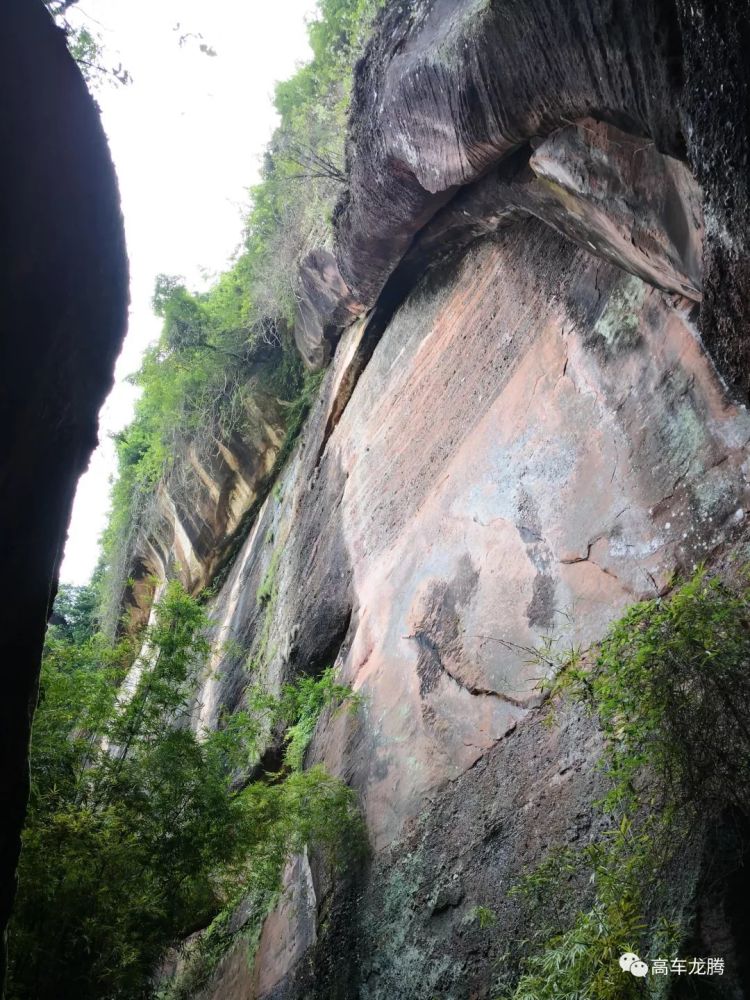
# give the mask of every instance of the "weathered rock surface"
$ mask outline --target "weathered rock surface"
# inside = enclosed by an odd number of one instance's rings
[[[352,295],[341,276],[335,257],[326,249],[318,249],[309,253],[300,265],[298,307],[294,331],[296,344],[308,368],[318,370],[325,367],[329,362],[341,330],[350,324],[357,315],[363,311],[363,307]]]
[[[707,212],[706,298],[700,327],[718,368],[736,393],[746,399],[750,388],[747,327],[747,237],[750,214],[747,187],[748,114],[748,73],[742,54],[748,31],[748,7],[738,0],[718,11],[712,0],[601,3],[597,0],[510,0],[498,5],[475,0],[416,2],[388,5],[357,75],[349,150],[350,186],[337,208],[337,257],[344,282],[365,305],[372,305],[422,227],[461,187],[474,182],[520,146],[590,117],[611,123],[674,157],[688,158],[704,192]]]
[[[159,483],[136,540],[129,574],[132,580],[127,596],[130,624],[136,628],[148,620],[153,598],[153,580],[179,579],[189,593],[196,594],[209,584],[222,564],[244,517],[269,487],[269,477],[284,439],[286,424],[286,402],[256,388],[246,394],[240,429],[202,441],[200,449],[194,441],[189,444],[169,477]]]
[[[14,873],[27,794],[27,748],[42,645],[76,483],[97,441],[97,413],[112,381],[114,362],[124,334],[127,302],[127,265],[116,181],[98,113],[61,36],[40,0],[9,0],[3,6],[0,40],[0,143],[0,409],[4,429],[0,446],[0,493],[4,530],[0,548],[0,660],[3,672],[3,694],[0,705],[0,772],[3,776],[2,815],[0,819],[0,929],[5,927],[14,890]]]
[[[588,647],[630,602],[665,592],[673,575],[740,543],[750,503],[750,415],[741,403],[750,392],[748,273],[748,73],[742,54],[750,34],[750,8],[736,0],[719,7],[710,0],[405,0],[387,5],[356,76],[348,155],[349,187],[336,210],[336,265],[326,254],[310,261],[296,337],[309,365],[323,365],[343,326],[366,308],[372,312],[346,329],[295,457],[261,510],[213,609],[218,643],[196,703],[196,725],[214,725],[260,679],[272,689],[296,673],[315,673],[334,661],[363,699],[358,715],[323,719],[310,752],[359,791],[373,852],[370,865],[345,884],[332,884],[318,858],[296,859],[286,874],[288,895],[266,923],[252,970],[242,943],[226,958],[206,996],[271,1000],[486,1000],[503,952],[515,960],[528,929],[506,893],[523,866],[537,864],[550,846],[584,840],[595,830],[599,737],[592,722],[570,710],[543,727],[538,683],[549,666],[529,653],[544,637]],[[699,920],[705,946],[735,935],[736,900]],[[699,878],[700,861],[692,858],[676,882],[674,904],[684,905]],[[497,912],[501,931],[485,938],[471,918],[478,904]],[[245,652],[224,652],[228,634]]]
[[[574,126],[565,126],[541,143],[523,145],[475,183],[465,186],[419,232],[383,289],[358,351],[367,359],[394,309],[427,268],[459,256],[472,242],[530,217],[537,217],[592,254],[613,263],[660,288],[701,301],[702,192],[684,163],[658,152],[653,145],[602,122],[586,119]]]
[[[255,651],[271,687],[298,670],[316,670],[337,658],[344,676],[365,698],[358,719],[335,718],[319,732],[313,752],[359,788],[374,852],[371,872],[341,919],[355,930],[362,951],[333,963],[331,946],[321,942],[301,961],[296,951],[261,942],[254,974],[265,992],[235,992],[216,983],[215,996],[415,998],[489,996],[492,948],[483,951],[467,916],[476,904],[505,911],[504,894],[521,864],[540,859],[542,845],[582,836],[590,824],[596,733],[581,720],[541,735],[536,711],[541,664],[531,662],[527,650],[547,634],[588,646],[629,602],[664,590],[674,569],[686,569],[737,534],[750,504],[750,415],[729,402],[697,337],[696,303],[661,291],[582,250],[533,219],[477,244],[461,261],[431,271],[396,312],[342,407],[339,390],[363,332],[355,326],[341,343],[304,443],[282,482],[283,499],[269,498],[214,610],[219,629]],[[212,724],[221,706],[236,708],[251,677],[241,664],[217,654],[201,695],[201,724]],[[275,914],[273,940],[300,940],[299,924],[336,906],[314,864],[315,903]],[[263,609],[254,597],[276,551],[276,598]],[[494,809],[503,813],[501,838],[482,833]],[[461,849],[464,837],[481,852],[477,859]],[[462,890],[439,893],[458,879]]]
[[[539,183],[524,184],[525,191],[518,191],[519,204],[575,242],[658,287],[675,292],[697,301],[701,299],[703,226],[702,221],[702,193],[687,167],[676,159],[659,153],[652,142],[636,138],[613,127],[590,119],[557,131],[535,149],[528,166]]]
[[[669,64],[676,26],[673,10],[661,3],[603,5],[582,0],[567,4],[552,2],[524,3],[513,0],[499,7],[470,0],[456,3],[441,2],[389,6],[358,74],[350,149],[351,187],[338,216],[339,258],[346,281],[367,301],[377,294],[414,234],[456,188],[472,182],[521,143],[587,116],[616,118],[634,133],[653,136],[664,151],[677,151],[681,145]]]

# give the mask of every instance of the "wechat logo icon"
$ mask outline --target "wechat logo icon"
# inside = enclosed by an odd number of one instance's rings
[[[648,972],[648,965],[644,962],[640,960],[639,956],[631,952],[627,952],[622,955],[619,960],[619,965],[624,972],[629,972],[634,976],[640,978],[647,976]]]

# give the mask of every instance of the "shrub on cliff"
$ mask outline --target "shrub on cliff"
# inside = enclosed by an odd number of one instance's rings
[[[39,708],[34,723],[31,759],[32,788],[19,872],[19,892],[10,933],[10,996],[16,1000],[130,998],[151,996],[154,969],[165,949],[212,920],[221,909],[252,889],[269,895],[277,891],[285,859],[314,842],[335,856],[357,823],[351,791],[320,768],[291,770],[247,782],[246,774],[257,762],[261,734],[282,716],[289,726],[309,725],[310,705],[318,711],[347,693],[326,678],[320,688],[286,689],[280,701],[270,698],[231,718],[219,731],[197,736],[188,724],[195,679],[208,653],[204,611],[176,584],[170,584],[145,637],[143,659],[133,666],[130,642],[111,646],[98,634],[79,642],[51,633],[44,658]]]
[[[709,823],[720,824],[725,816],[748,819],[750,809],[750,587],[732,588],[700,569],[669,596],[635,604],[612,627],[588,664],[577,654],[572,662],[563,663],[552,692],[569,694],[586,705],[596,717],[606,741],[602,764],[610,787],[599,806],[612,827],[584,850],[554,851],[546,862],[525,876],[513,892],[525,899],[535,926],[535,948],[525,957],[520,978],[502,994],[509,1000],[560,1000],[561,996],[586,1000],[623,1000],[628,997],[664,997],[668,984],[659,975],[641,981],[621,971],[617,959],[626,952],[660,960],[676,958],[689,926],[689,904],[698,872],[696,860]],[[561,899],[574,873],[594,887],[592,906],[571,915]],[[677,872],[684,883],[669,902],[666,885]]]
[[[163,478],[179,476],[188,483],[196,473],[186,457],[188,447],[216,451],[216,440],[235,430],[241,435],[254,393],[276,396],[287,405],[291,429],[309,405],[301,364],[291,337],[296,312],[298,263],[307,251],[332,242],[331,213],[344,179],[344,140],[353,66],[362,50],[373,17],[383,0],[319,0],[318,15],[308,26],[313,59],[276,88],[275,104],[281,120],[267,151],[259,184],[252,188],[243,244],[232,267],[205,293],[191,293],[179,277],[160,275],[154,295],[155,311],[165,319],[161,340],[146,353],[140,370],[131,380],[142,389],[134,421],[117,438],[119,475],[113,489],[110,521],[102,543],[106,572],[102,590],[102,621],[111,635],[115,630],[137,540],[158,514],[153,499],[156,484]]]

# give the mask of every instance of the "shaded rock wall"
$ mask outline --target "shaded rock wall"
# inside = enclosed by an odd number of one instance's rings
[[[96,443],[98,410],[112,382],[114,362],[124,334],[127,303],[127,265],[116,181],[96,107],[41,0],[6,0],[0,37],[0,147],[0,416],[4,428],[0,448],[0,499],[4,528],[0,549],[0,658],[3,694],[0,706],[0,772],[3,776],[3,807],[0,822],[0,928],[5,926],[14,890],[14,873],[27,794],[27,753],[30,721],[48,610],[52,600],[76,483]]]
[[[160,481],[142,516],[130,561],[129,576],[132,581],[127,589],[125,601],[131,627],[138,627],[148,620],[154,596],[154,582],[177,577],[191,594],[196,594],[209,584],[222,566],[245,517],[264,495],[270,484],[270,476],[285,437],[288,403],[255,386],[245,396],[240,424],[229,433],[202,434],[200,443],[191,441],[176,460],[170,474]]]
[[[357,315],[363,311],[363,306],[353,297],[340,274],[336,260],[330,252],[321,248],[308,254],[301,263],[299,272],[298,304],[294,332],[296,345],[306,365],[313,370],[320,370],[328,364],[340,330],[349,325]]]

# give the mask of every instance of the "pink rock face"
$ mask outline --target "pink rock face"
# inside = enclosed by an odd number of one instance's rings
[[[428,276],[396,313],[352,391],[348,372],[355,365],[363,328],[352,328],[339,345],[323,404],[309,426],[305,445],[282,483],[283,500],[268,508],[227,586],[253,595],[272,553],[263,540],[270,527],[283,540],[267,676],[282,677],[291,662],[327,661],[331,642],[318,636],[330,618],[343,617],[346,636],[338,658],[342,678],[360,692],[364,701],[356,722],[343,713],[320,727],[310,755],[352,782],[360,793],[376,858],[395,850],[410,828],[493,751],[522,737],[550,665],[534,651],[548,638],[558,650],[595,643],[628,603],[663,592],[674,571],[691,571],[696,562],[732,537],[750,502],[747,455],[750,415],[730,403],[696,336],[693,302],[661,291],[574,246],[534,219],[474,248],[460,264]],[[275,996],[275,986],[300,963],[299,941],[311,941],[308,910],[283,904],[266,925],[255,968],[258,996]],[[549,763],[535,796],[563,803],[570,794],[570,765]],[[238,605],[226,627],[241,628],[243,609]]]
[[[627,603],[662,591],[676,568],[688,569],[741,518],[749,496],[743,468],[750,424],[746,411],[729,406],[699,345],[685,300],[671,300],[635,277],[617,276],[605,265],[579,257],[571,293],[599,285],[605,297],[590,323],[579,321],[563,294],[554,297],[515,267],[511,239],[472,254],[449,289],[436,292],[437,309],[426,319],[418,296],[398,314],[359,383],[328,445],[347,474],[341,517],[354,572],[356,629],[345,665],[346,678],[364,694],[373,756],[361,762],[367,817],[376,846],[384,846],[420,808],[425,793],[470,767],[485,750],[508,733],[539,699],[538,686],[549,666],[529,652],[550,635],[559,649],[592,643]],[[540,252],[548,237],[538,234]]]
[[[224,1000],[228,997],[238,1000],[245,1000],[270,995],[287,973],[316,941],[316,898],[308,859],[305,855],[293,858],[285,870],[280,904],[265,920],[258,944],[258,955],[263,957],[253,967],[248,964],[248,941],[242,939],[222,960],[216,979],[216,985],[201,995],[204,1000]]]
[[[268,957],[268,961],[256,964],[254,987],[256,994],[261,996],[271,991],[283,977],[284,972],[300,960],[316,939],[316,898],[309,864],[306,855],[294,858],[286,869],[281,903],[265,920],[258,949]]]
[[[300,447],[265,506],[216,605],[217,619],[258,658],[269,690],[299,673],[315,673],[333,661],[364,699],[356,720],[342,714],[321,721],[307,762],[322,760],[360,793],[374,852],[352,914],[326,886],[313,856],[318,934],[310,933],[311,906],[282,903],[266,923],[252,975],[238,972],[242,951],[234,952],[215,998],[356,996],[364,1000],[488,997],[506,944],[530,936],[507,900],[507,885],[555,844],[577,844],[592,833],[600,737],[593,722],[566,705],[567,718],[545,730],[536,708],[549,659],[533,651],[595,644],[628,603],[664,592],[674,573],[684,572],[740,534],[748,505],[749,413],[730,403],[709,356],[736,399],[748,399],[748,243],[746,4],[700,0],[536,3],[525,0],[422,0],[386,5],[355,76],[347,143],[347,185],[334,213],[335,268],[325,255],[311,263],[297,334],[309,365],[323,364],[341,326],[367,306],[371,316],[344,335]],[[240,706],[248,675],[227,656],[206,684],[208,716]],[[471,901],[484,904],[486,891],[503,911],[495,944],[468,931]],[[256,595],[271,564],[275,575],[272,616],[259,611]],[[336,966],[337,933],[348,919],[351,950]],[[286,884],[300,899],[309,873],[292,868]],[[687,169],[664,154],[686,158],[703,192]],[[341,983],[359,965],[353,989]]]
[[[553,134],[537,148],[528,165],[541,183],[539,208],[530,210],[587,249],[610,260],[652,284],[699,301],[701,297],[701,263],[703,232],[702,191],[684,163],[658,152],[653,141],[627,134],[611,126],[589,118]]]

